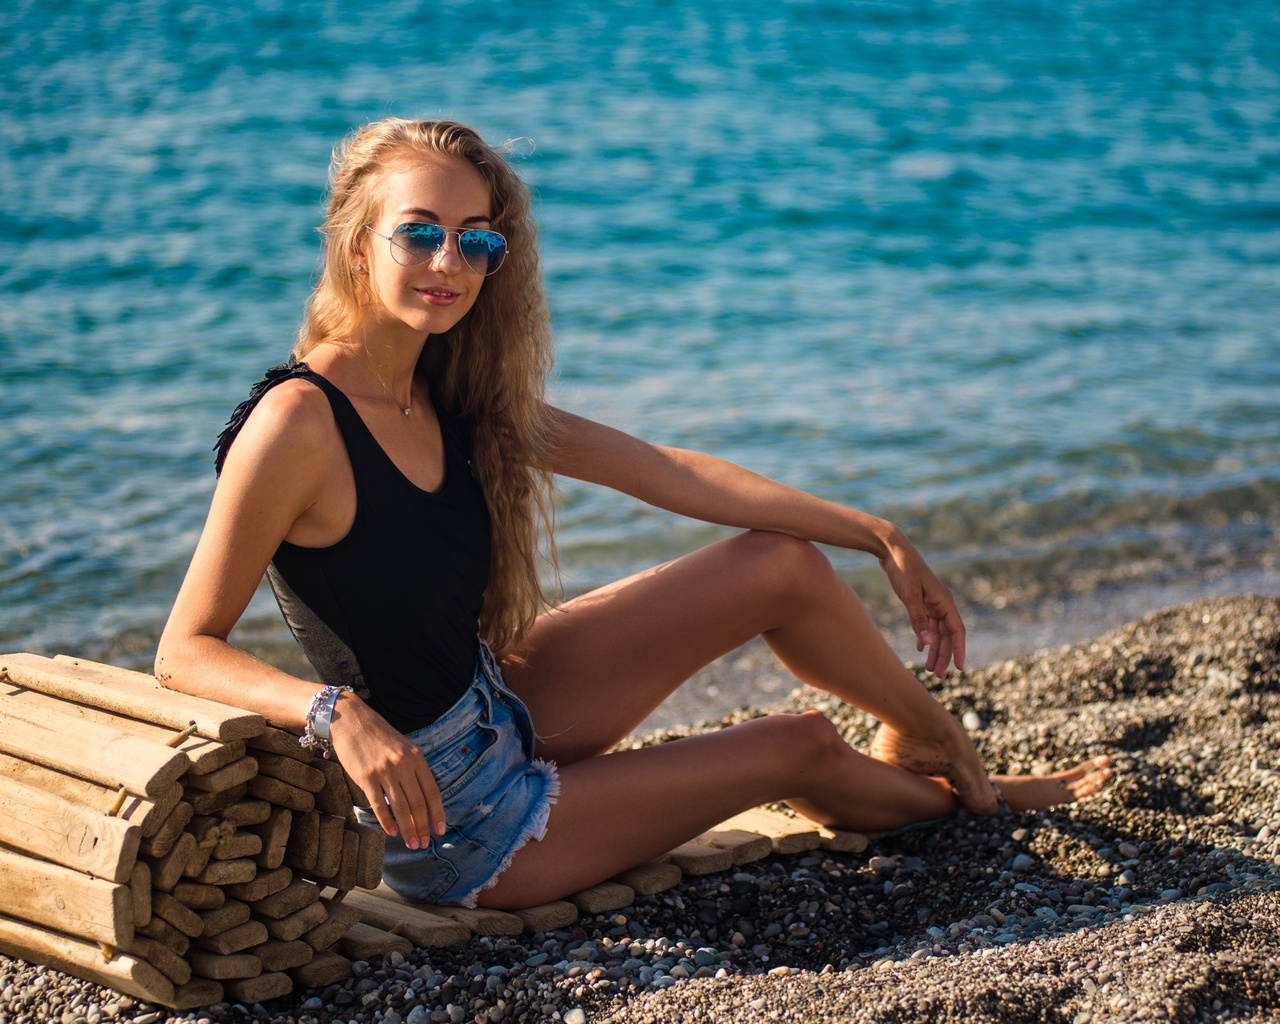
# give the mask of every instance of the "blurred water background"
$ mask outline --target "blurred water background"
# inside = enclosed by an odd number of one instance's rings
[[[145,667],[199,531],[214,481],[209,449],[229,411],[266,367],[284,358],[314,274],[329,149],[353,125],[388,114],[457,117],[496,141],[519,138],[516,163],[535,191],[558,346],[556,401],[659,442],[704,448],[786,481],[899,521],[958,594],[974,628],[975,661],[1064,641],[1190,596],[1280,587],[1280,6],[1269,0],[1192,3],[1139,0],[945,0],[484,3],[192,2],[12,0],[0,17],[0,651],[66,652]],[[581,486],[564,487],[559,536],[565,588],[571,593],[682,552],[720,533]],[[835,553],[890,630],[903,626],[867,556]],[[246,617],[245,639],[284,656],[286,634],[265,592]]]

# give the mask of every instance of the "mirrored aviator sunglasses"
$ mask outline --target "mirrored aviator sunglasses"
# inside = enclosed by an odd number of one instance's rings
[[[486,276],[493,274],[503,265],[507,251],[506,238],[498,232],[487,229],[448,229],[436,224],[426,223],[405,223],[396,227],[391,236],[379,236],[388,238],[393,258],[403,266],[417,266],[432,260],[445,246],[450,235],[455,236],[459,253],[473,272]]]

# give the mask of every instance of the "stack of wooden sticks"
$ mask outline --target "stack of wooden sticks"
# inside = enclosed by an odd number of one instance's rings
[[[6,894],[0,919],[0,952],[62,969],[149,1001],[182,1010],[229,999],[249,1004],[347,977],[350,961],[339,951],[372,939],[356,908],[338,902],[349,889],[379,885],[384,835],[355,821],[351,791],[340,767],[301,749],[295,736],[268,727],[257,714],[164,690],[147,675],[72,659],[0,654],[0,884]]]

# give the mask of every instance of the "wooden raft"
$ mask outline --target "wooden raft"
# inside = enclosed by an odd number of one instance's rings
[[[290,733],[267,727],[259,715],[163,689],[145,674],[77,659],[0,654],[0,880],[10,896],[0,920],[0,952],[51,966],[163,1006],[190,1010],[229,998],[247,1004],[345,980],[354,959],[467,942],[473,935],[510,935],[565,928],[581,916],[625,909],[637,898],[674,888],[684,876],[721,872],[775,853],[864,850],[867,836],[825,829],[760,807],[743,813],[661,857],[560,901],[512,912],[410,903],[381,884],[384,833],[356,822],[351,787],[338,764],[310,756]]]

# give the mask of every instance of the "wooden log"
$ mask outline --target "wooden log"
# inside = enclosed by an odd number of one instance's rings
[[[345,818],[333,815],[321,814],[316,845],[316,856],[313,870],[316,877],[326,879],[337,875],[342,865],[345,825]],[[357,855],[359,840],[357,836],[356,841]]]
[[[355,821],[354,809],[344,770],[338,762],[317,756],[311,763],[312,768],[322,773],[324,777],[324,785],[315,795],[317,809],[324,813],[335,814],[347,820],[349,824]]]
[[[191,762],[187,773],[188,777],[206,774],[217,770],[236,761],[245,756],[246,748],[244,741],[221,742],[194,735],[178,745],[177,749],[186,753]]]
[[[269,802],[256,798],[248,798],[240,800],[221,810],[220,815],[223,821],[227,822],[237,827],[244,827],[261,824],[270,818],[273,808]]]
[[[77,938],[0,914],[0,953],[57,969],[143,1000],[171,1007],[176,999],[173,985],[159,970],[132,954],[118,953],[106,961],[99,943]]]
[[[256,735],[266,727],[262,716],[237,708],[163,688],[150,675],[73,658],[46,659],[24,654],[0,657],[0,671],[6,671],[10,678],[32,689],[180,730],[195,720],[197,735],[221,741],[244,740]]]
[[[131,876],[142,838],[141,829],[120,818],[107,816],[103,807],[95,808],[31,786],[19,780],[0,777],[0,843],[75,870],[114,882],[125,882]]]
[[[426,947],[448,946],[466,942],[470,936],[469,930],[457,922],[401,903],[397,903],[367,892],[354,890],[347,893],[341,902],[358,910],[363,923],[388,930],[404,936],[416,945]]]
[[[293,823],[286,849],[284,863],[294,869],[303,872],[314,871],[317,859],[321,816],[319,811],[311,809],[293,813]]]
[[[129,885],[132,901],[132,909],[135,927],[139,927],[148,923],[152,914],[152,888],[150,867],[144,862],[138,862],[135,866],[130,878]]]
[[[251,904],[279,892],[289,886],[293,880],[293,872],[287,867],[283,866],[276,869],[258,872],[254,878],[246,883],[228,884],[223,888],[227,895]]]
[[[627,886],[614,882],[604,882],[568,896],[569,901],[585,913],[595,914],[624,908],[634,904],[635,893]]]
[[[286,972],[265,972],[254,978],[229,981],[224,986],[227,995],[243,1005],[251,1005],[286,995],[292,991],[293,981]]]
[[[23,690],[6,686],[0,692],[0,750],[14,756],[114,788],[123,787],[130,792],[152,796],[178,779],[190,764],[185,754],[99,724],[82,720],[68,709],[75,706],[58,701],[48,701],[39,705],[14,699]]]
[[[302,762],[310,762],[314,755],[310,749],[302,747],[299,741],[299,736],[282,729],[269,726],[256,736],[246,741],[247,747],[252,750],[267,752],[292,758]]]
[[[325,789],[326,781],[324,773],[308,764],[291,757],[267,752],[258,752],[256,756],[258,763],[258,770],[261,775],[279,780],[294,787],[316,794]]]
[[[273,869],[279,867],[283,862],[292,825],[293,812],[286,808],[275,808],[268,819],[262,823],[250,826],[245,830],[259,837],[261,844],[261,850],[254,858],[260,868]]]
[[[282,918],[318,901],[321,895],[321,890],[311,882],[299,879],[294,881],[281,891],[253,902],[253,912],[259,916],[271,918]]]
[[[287,807],[294,811],[303,812],[313,809],[315,804],[315,794],[277,779],[258,775],[247,783],[249,795],[277,805]]]
[[[208,862],[204,870],[193,876],[195,881],[206,884],[217,885],[239,884],[250,881],[257,874],[257,866],[251,858]]]
[[[128,947],[134,938],[133,897],[129,886],[91,877],[65,867],[0,848],[0,893],[4,894],[4,912],[18,919],[60,930],[120,948]]]
[[[287,941],[270,939],[266,942],[254,948],[250,951],[262,961],[264,971],[285,971],[308,964],[315,956],[315,950],[303,938]]]
[[[150,857],[162,857],[170,851],[188,825],[194,814],[193,806],[185,801],[179,801],[154,834],[141,841],[140,852]]]
[[[191,980],[191,969],[188,962],[164,944],[146,936],[140,935],[135,937],[135,941],[128,951],[155,967],[175,985],[183,985]]]
[[[327,915],[326,920],[305,933],[301,937],[314,951],[319,952],[330,948],[337,943],[350,927],[360,922],[360,914],[356,908],[335,900],[321,899],[321,904],[325,907]]]
[[[176,988],[173,1008],[180,1011],[194,1009],[212,1005],[223,1001],[224,991],[222,984],[212,980],[201,978],[193,978],[190,982]]]
[[[773,852],[773,844],[770,838],[755,832],[734,828],[716,828],[694,838],[693,842],[716,849],[727,850],[730,854],[733,867],[765,858]]]
[[[154,914],[146,925],[137,928],[137,933],[155,939],[168,947],[178,956],[185,956],[190,948],[190,938],[160,917]]]
[[[226,790],[213,792],[186,790],[184,795],[192,805],[195,813],[201,815],[208,815],[223,811],[241,800],[247,792],[247,785],[242,784]]]
[[[677,885],[683,877],[682,869],[673,863],[647,862],[620,874],[612,880],[629,887],[638,895],[650,895],[665,891]]]
[[[321,952],[316,954],[309,963],[287,971],[297,986],[306,989],[321,988],[344,981],[351,975],[351,961],[335,952]]]
[[[381,881],[384,856],[386,835],[381,828],[358,823],[348,823],[348,830],[355,832],[359,839],[359,844],[356,877],[356,887],[371,889],[377,888]]]
[[[356,833],[344,830],[341,863],[338,873],[330,879],[331,884],[340,891],[345,891],[355,888],[357,882],[360,852],[360,838]]]
[[[236,900],[226,900],[221,907],[198,913],[203,926],[201,936],[211,937],[248,922],[250,918],[250,906],[246,903]]]
[[[771,839],[774,853],[791,854],[810,851],[818,847],[820,839],[816,824],[805,819],[796,818],[761,807],[757,807],[735,816],[722,824],[721,828],[736,829],[758,833]]]
[[[244,923],[210,936],[202,936],[195,940],[195,945],[204,951],[225,955],[236,954],[266,942],[268,938],[268,928],[260,921],[250,920]]]
[[[222,887],[187,881],[177,882],[172,890],[173,896],[186,906],[198,912],[217,909],[225,904],[227,897],[226,892]]]
[[[258,764],[255,758],[247,755],[207,774],[195,775],[188,773],[183,780],[188,790],[212,793],[224,793],[248,782],[258,773]]]
[[[193,950],[188,957],[193,973],[202,977],[221,981],[254,977],[262,972],[261,960],[249,953],[219,954],[201,950]]]
[[[353,925],[343,936],[340,943],[344,954],[358,960],[367,960],[376,956],[384,956],[396,952],[407,954],[413,950],[413,943],[407,938],[364,923]]]
[[[569,901],[554,901],[550,903],[513,911],[523,921],[527,933],[535,934],[564,928],[577,921],[580,914],[579,908]]]
[[[162,857],[141,859],[150,867],[153,887],[165,891],[171,891],[179,881],[188,863],[197,850],[196,839],[188,833],[182,833],[172,849]]]
[[[265,918],[261,920],[266,927],[268,934],[273,938],[286,941],[297,939],[323,922],[328,916],[323,904],[317,901],[301,908],[293,913],[281,918]]]
[[[159,916],[179,931],[191,938],[199,937],[203,931],[203,920],[193,911],[181,903],[169,893],[157,890],[153,893],[152,904],[153,915]]]
[[[260,837],[248,831],[234,833],[221,841],[213,850],[212,857],[216,860],[228,860],[240,858],[248,858],[255,859],[262,850],[262,841]]]
[[[118,787],[110,787],[0,752],[0,778],[20,783],[38,791],[92,808],[106,815],[117,801]],[[152,835],[182,797],[182,786],[176,780],[150,798],[126,792],[124,801],[113,816],[140,828],[144,837]]]
[[[516,935],[524,931],[524,923],[518,916],[498,910],[419,903],[405,899],[384,883],[374,890],[372,895],[458,922],[475,935]]]

